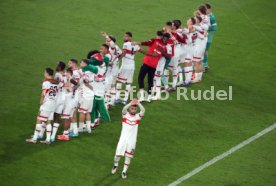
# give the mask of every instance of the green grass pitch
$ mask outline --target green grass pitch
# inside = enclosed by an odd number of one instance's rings
[[[83,0],[79,1],[69,0],[0,0],[0,78],[1,82],[0,91],[0,185],[6,186],[39,185],[55,186],[62,185],[80,185],[84,186],[99,185],[150,185],[167,185],[197,167],[267,127],[276,121],[276,96],[275,59],[276,27],[274,21],[276,4],[274,0],[261,1],[257,0],[211,0],[219,29],[209,52],[211,69],[204,77],[204,81],[188,89],[205,90],[214,85],[216,89],[228,89],[228,86],[233,86],[233,101],[176,101],[176,96],[174,92],[167,101],[145,104],[146,114],[140,125],[136,153],[128,172],[128,180],[122,180],[119,174],[110,175],[115,150],[121,130],[121,106],[112,107],[111,111],[112,123],[103,123],[92,136],[84,135],[69,142],[58,142],[49,146],[28,144],[24,141],[34,130],[35,117],[39,107],[39,99],[43,69],[48,66],[54,67],[58,60],[66,61],[71,58],[82,59],[90,49],[98,48],[103,41],[99,31],[105,31],[116,36],[121,46],[124,31],[132,31],[136,42],[150,38],[168,20],[178,18],[184,22],[203,1],[197,0],[123,0],[117,1],[113,0]],[[276,132],[275,130],[247,146],[192,177],[182,184],[190,186],[272,186],[276,184]],[[139,54],[136,58],[136,78],[143,56]],[[123,166],[121,160],[120,172]]]

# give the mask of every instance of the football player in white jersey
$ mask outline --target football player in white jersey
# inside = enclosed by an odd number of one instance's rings
[[[114,36],[108,35],[104,32],[101,32],[101,35],[106,38],[106,43],[109,47],[109,52],[111,56],[111,60],[107,69],[106,76],[106,91],[107,105],[109,108],[109,105],[114,105],[116,97],[116,90],[115,86],[117,77],[118,77],[119,71],[119,57],[122,53],[122,51],[118,45],[116,43],[116,39]]]
[[[59,88],[58,81],[55,81],[53,76],[54,72],[51,68],[46,68],[44,74],[44,78],[45,78],[42,84],[42,91],[40,101],[40,106],[39,113],[37,117],[36,126],[34,134],[32,138],[26,139],[26,142],[35,143],[36,143],[41,129],[41,123],[44,122],[47,124],[46,127],[46,139],[45,141],[41,141],[42,143],[51,144],[50,139],[52,130],[51,121],[53,120],[53,116],[55,108],[57,94]]]
[[[133,81],[133,77],[135,69],[135,63],[134,59],[137,52],[139,52],[145,55],[152,55],[152,54],[144,50],[138,45],[134,42],[132,40],[132,33],[130,32],[126,32],[124,36],[124,42],[122,51],[123,51],[119,58],[120,61],[122,58],[122,63],[117,80],[116,95],[116,101],[114,102],[118,103],[122,102],[123,104],[127,104],[128,99],[131,89],[131,85]],[[121,101],[121,96],[122,84],[126,84],[125,93],[124,97]]]
[[[61,115],[63,111],[65,103],[65,90],[64,86],[67,81],[66,73],[65,70],[66,66],[64,62],[60,61],[57,65],[56,67],[56,71],[55,78],[59,83],[59,90],[57,96],[56,106],[54,116],[54,121],[52,133],[51,138],[51,142],[54,142],[55,140],[56,134],[58,129],[61,122]]]
[[[188,86],[191,84],[191,80],[193,71],[193,65],[192,61],[194,49],[194,43],[195,39],[193,30],[193,26],[196,22],[195,18],[193,17],[192,17],[187,20],[187,28],[183,30],[186,37],[185,52],[183,57],[181,60],[183,63],[183,68],[180,70],[185,73],[185,81],[182,80],[184,79],[180,79],[180,83],[179,81],[180,86]]]
[[[80,85],[80,89],[81,95],[80,99],[79,118],[79,132],[83,132],[84,129],[86,129],[88,133],[91,133],[92,132],[91,127],[91,118],[90,113],[92,110],[93,106],[94,94],[93,85],[94,79],[94,75],[92,72],[88,71],[85,72],[84,71],[81,79],[79,83]],[[83,59],[80,64],[81,69],[82,68],[85,67],[89,65],[89,61],[87,59]],[[86,126],[84,123],[86,120]]]
[[[123,52],[122,53],[119,59],[122,59],[122,63],[117,80],[117,85],[116,90],[117,88],[116,97],[116,103],[117,103],[121,102],[120,96],[121,97],[122,84],[126,84],[125,91],[125,96],[122,100],[123,105],[124,104],[126,104],[131,90],[131,85],[133,81],[133,79],[135,68],[135,60],[134,62],[135,55],[140,49],[139,45],[132,44],[132,33],[130,32],[126,32],[124,36]]]
[[[173,91],[176,89],[178,77],[178,71],[179,73],[178,65],[180,61],[181,56],[183,56],[184,52],[183,48],[186,41],[186,39],[181,33],[182,29],[180,20],[173,20],[172,25],[171,39],[173,40],[174,44],[174,55],[171,59],[170,63],[169,63],[167,68],[164,72],[165,76],[169,77],[168,76],[169,72],[167,69],[168,69],[172,70],[173,74],[173,81],[172,86],[170,90]]]
[[[79,106],[80,93],[79,88],[78,86],[74,86],[73,98],[74,106],[74,112],[72,117],[71,118],[70,130],[69,135],[71,137],[78,137],[78,133],[77,118],[77,109]],[[73,72],[71,81],[72,81],[76,82],[72,84],[74,84],[79,82],[82,74],[82,72],[80,68],[78,68],[78,61],[75,59],[70,59],[68,63],[68,67],[71,68]]]
[[[65,102],[63,111],[61,117],[63,120],[63,122],[64,130],[62,135],[58,135],[57,138],[58,140],[67,141],[69,140],[69,133],[71,118],[72,118],[76,107],[76,103],[74,99],[74,85],[75,87],[78,83],[74,81],[72,77],[73,73],[72,69],[70,68],[69,67],[66,71],[67,81],[64,86],[65,96]]]
[[[117,147],[114,159],[114,165],[111,172],[114,174],[116,173],[120,159],[122,156],[126,156],[125,157],[124,167],[122,173],[122,177],[123,179],[127,178],[127,177],[126,173],[129,166],[130,162],[133,157],[136,146],[137,136],[138,132],[138,128],[140,121],[144,115],[145,111],[145,109],[142,105],[137,99],[133,99],[130,103],[125,106],[122,111],[122,129],[119,141]],[[141,108],[139,113],[137,113],[137,107]]]
[[[208,36],[208,31],[210,24],[210,20],[207,14],[207,9],[205,5],[201,5],[196,13],[198,15],[194,18],[196,19],[196,23],[197,24],[193,25],[194,30],[196,33],[197,37],[194,44],[194,51],[193,60],[195,67],[195,79],[191,82],[193,83],[197,83],[201,81],[202,80],[203,70],[203,66],[202,62],[204,55],[205,49],[207,44]]]

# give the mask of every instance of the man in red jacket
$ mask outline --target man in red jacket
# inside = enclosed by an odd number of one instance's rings
[[[153,85],[153,81],[155,73],[155,72],[159,59],[163,56],[166,58],[171,58],[170,54],[167,53],[166,46],[170,37],[170,35],[169,34],[165,34],[163,35],[162,31],[158,31],[156,37],[147,41],[139,43],[137,44],[144,46],[148,46],[148,53],[151,55],[146,55],[143,59],[143,65],[141,66],[138,78],[139,87],[140,91],[140,101],[144,101],[145,100],[144,81],[145,76],[148,75],[148,93],[149,95],[147,101],[150,102],[151,100],[151,93]]]

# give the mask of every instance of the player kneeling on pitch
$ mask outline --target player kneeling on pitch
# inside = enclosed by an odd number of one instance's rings
[[[123,156],[125,156],[124,169],[123,167],[122,177],[123,179],[127,178],[126,173],[129,165],[132,157],[133,157],[136,145],[137,136],[138,130],[138,126],[143,116],[144,116],[145,110],[141,103],[136,99],[133,99],[130,103],[125,106],[122,111],[122,129],[120,138],[117,146],[116,153],[114,159],[114,165],[112,169],[112,174],[115,174],[117,170],[120,159]],[[138,108],[136,107],[139,107],[141,112],[137,113]]]

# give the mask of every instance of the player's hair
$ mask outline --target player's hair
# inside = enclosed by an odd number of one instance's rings
[[[71,67],[70,67],[66,69],[66,72],[71,74],[70,75],[74,74],[73,73],[73,71]]]
[[[116,38],[113,36],[109,35],[109,39],[113,41],[115,44],[116,42]]]
[[[90,57],[97,53],[101,53],[97,50],[93,50],[89,52],[88,51],[87,58],[88,59],[92,58]]]
[[[173,23],[177,30],[181,25],[181,21],[179,20],[173,20]]]
[[[63,61],[59,61],[58,63],[58,67],[59,66],[61,71],[65,70],[66,66],[66,65]]]
[[[169,39],[170,38],[170,34],[168,33],[166,33],[162,36]]]
[[[211,9],[211,4],[210,3],[206,3],[205,5],[207,9]]]
[[[106,44],[102,44],[102,46],[106,48],[108,50],[109,50],[109,46]]]
[[[76,64],[78,64],[78,60],[74,59],[70,59],[70,61]]]
[[[87,59],[82,59],[81,61],[88,65],[89,65],[89,60]]]
[[[52,68],[48,67],[45,69],[46,73],[50,76],[53,76],[54,74],[54,70]]]
[[[131,32],[127,32],[124,34],[126,34],[130,37],[132,37],[132,33]]]
[[[166,24],[166,26],[172,26],[172,22],[171,21],[167,21]]]
[[[191,19],[193,25],[196,24],[196,21],[194,17],[189,18]]]
[[[162,31],[158,31],[157,30],[156,35],[162,37],[163,36],[163,32]]]
[[[137,105],[132,105],[129,107],[133,107],[137,108],[139,106]]]
[[[196,20],[197,19],[200,21],[198,22],[202,22],[202,17],[198,16],[196,16]]]
[[[198,7],[198,11],[199,10],[201,14],[207,15],[207,9],[205,5],[201,5]]]

